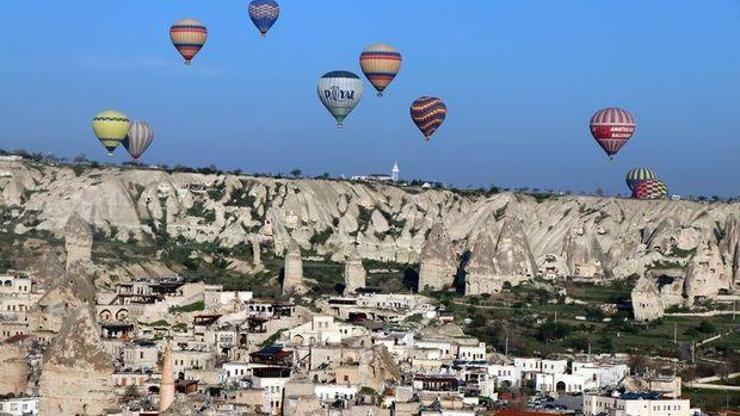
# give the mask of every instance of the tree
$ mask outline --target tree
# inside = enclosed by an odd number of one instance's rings
[[[598,197],[602,197],[604,196],[604,192],[602,188],[597,188],[595,191],[595,195],[600,196]]]
[[[302,170],[296,168],[290,171],[290,175],[294,177],[294,178],[298,178],[298,177],[302,176]]]
[[[643,375],[645,371],[649,368],[650,362],[649,358],[645,354],[641,353],[635,353],[631,354],[627,363],[629,366],[633,374],[638,375]]]

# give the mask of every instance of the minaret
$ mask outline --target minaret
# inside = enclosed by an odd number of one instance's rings
[[[395,183],[396,182],[399,180],[399,176],[400,170],[397,161],[395,161],[392,170],[392,179]]]
[[[173,367],[172,349],[170,343],[168,342],[165,348],[162,369],[160,388],[159,413],[163,413],[171,405],[174,400],[175,392],[174,374]]]

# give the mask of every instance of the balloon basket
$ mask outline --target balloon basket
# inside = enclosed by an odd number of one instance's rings
[[[184,65],[189,66],[192,64],[191,61],[187,60],[184,62]]]
[[[382,97],[384,96],[383,92],[378,92],[377,95],[378,97]]]
[[[342,123],[337,123],[337,128],[340,129],[344,126],[343,125]]]

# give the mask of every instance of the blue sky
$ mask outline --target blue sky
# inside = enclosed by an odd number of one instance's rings
[[[102,161],[109,160],[90,130],[90,119],[99,110],[113,108],[152,123],[158,135],[144,162],[202,166],[213,163],[224,169],[240,168],[248,172],[286,172],[297,167],[309,174],[353,175],[388,170],[397,158],[402,177],[434,179],[461,186],[533,187],[592,191],[599,186],[611,193],[625,192],[624,171],[634,166],[652,166],[677,194],[740,195],[740,2],[733,0],[694,1],[690,0],[467,0],[372,0],[280,0],[283,14],[266,39],[261,39],[246,14],[247,1],[157,0],[98,1],[5,0],[1,33],[5,41],[0,48],[0,147],[47,151],[70,157],[82,153]],[[367,83],[365,98],[339,131],[314,91],[318,77],[329,70],[346,69],[359,73],[358,55],[366,45],[380,41],[395,45],[405,57],[403,69],[382,99],[375,97]],[[611,163],[587,132],[590,114],[604,106],[622,106],[636,115],[638,132]],[[181,17],[197,17],[209,27],[209,40],[190,68],[183,66],[168,37],[168,26]],[[409,119],[408,106],[420,95],[442,96],[449,108],[447,121],[427,145]],[[122,148],[113,160],[126,160]]]

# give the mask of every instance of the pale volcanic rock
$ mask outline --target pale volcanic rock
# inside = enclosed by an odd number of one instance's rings
[[[100,334],[91,309],[86,306],[80,306],[73,311],[62,329],[45,352],[43,369],[39,383],[39,392],[41,397],[39,405],[39,413],[44,415],[61,414],[83,414],[94,415],[101,414],[107,409],[116,408],[117,402],[111,379],[114,369],[113,361],[100,339]]]
[[[345,264],[344,274],[345,282],[345,288],[344,290],[346,294],[352,294],[357,290],[366,286],[366,271],[363,265],[362,260],[356,245],[353,245],[347,257]]]
[[[604,277],[605,273],[602,262],[604,256],[601,248],[595,236],[592,228],[587,228],[585,224],[580,224],[571,228],[565,240],[563,250],[563,256],[566,260],[569,269],[572,276],[580,277],[599,278]]]
[[[65,226],[65,246],[67,254],[66,270],[71,269],[75,264],[79,262],[84,264],[90,262],[93,242],[93,233],[90,227],[77,212],[73,212],[69,217]]]
[[[496,269],[493,256],[495,252],[494,232],[490,227],[481,231],[475,241],[475,245],[471,256],[467,266],[467,273],[465,277],[465,295],[477,295],[485,293],[495,293],[500,292],[503,286],[503,282],[498,280],[496,276]]]
[[[664,306],[661,300],[659,292],[653,281],[646,276],[642,276],[637,281],[631,293],[631,298],[635,320],[643,322],[656,320],[662,318],[664,314]]]
[[[654,250],[666,255],[670,255],[674,247],[678,246],[678,236],[682,227],[678,219],[674,217],[667,217],[658,224],[647,239],[646,244],[648,250]]]
[[[20,339],[10,342],[7,340],[1,340],[0,347],[0,395],[23,395],[26,391],[30,370],[26,357],[29,353],[29,348],[28,343]]]
[[[536,263],[531,251],[526,234],[524,232],[521,220],[512,217],[508,217],[504,219],[498,234],[498,239],[496,245],[495,257],[496,273],[501,279],[514,285],[527,281],[535,276],[537,269]]]
[[[711,298],[719,294],[720,290],[724,289],[726,290],[730,289],[730,282],[729,269],[722,260],[719,249],[715,243],[710,241],[699,247],[697,252],[690,260],[686,269],[686,273],[684,290],[688,303],[692,304],[697,297]]]
[[[736,288],[740,279],[740,222],[734,214],[730,214],[725,223],[722,233],[722,239],[720,242],[720,248],[722,255],[726,260],[730,267],[731,278],[732,282],[732,287]]]
[[[626,199],[579,196],[552,196],[540,198],[509,192],[479,196],[465,195],[448,190],[395,187],[384,184],[317,180],[293,180],[227,175],[206,175],[137,168],[104,168],[55,166],[22,162],[0,162],[0,197],[5,207],[12,207],[3,228],[13,230],[21,223],[25,228],[51,232],[57,237],[63,236],[67,220],[75,211],[96,230],[119,240],[137,242],[150,241],[165,228],[171,238],[230,247],[258,237],[264,247],[281,256],[292,239],[302,247],[341,262],[350,245],[356,241],[362,257],[369,260],[390,261],[412,264],[420,261],[430,227],[441,217],[458,253],[473,245],[481,231],[512,217],[527,219],[522,228],[533,257],[539,260],[551,255],[564,259],[569,269],[562,274],[581,277],[624,278],[631,274],[645,274],[657,261],[687,263],[691,251],[711,241],[720,246],[720,259],[726,266],[729,280],[738,273],[736,219],[740,210],[739,203],[703,203],[688,201],[638,201]],[[96,272],[109,281],[126,277],[128,266],[107,273],[100,267]],[[669,257],[651,247],[673,238],[677,244]]]
[[[284,263],[283,276],[282,293],[286,295],[305,292],[305,287],[303,283],[303,268],[300,247],[296,241],[291,241],[286,251]]]
[[[387,232],[390,228],[388,222],[385,217],[381,214],[379,210],[374,210],[371,215],[371,220],[370,224],[372,228],[368,229],[374,232],[382,234]]]
[[[446,287],[452,286],[457,268],[456,256],[446,228],[442,221],[436,221],[432,227],[422,250],[418,286],[420,291],[428,289],[433,290],[440,290]]]

